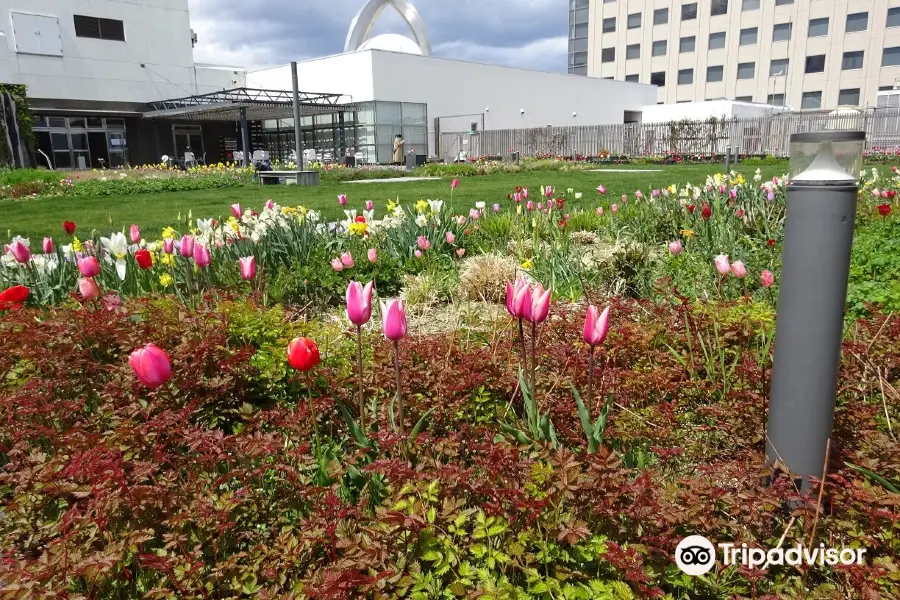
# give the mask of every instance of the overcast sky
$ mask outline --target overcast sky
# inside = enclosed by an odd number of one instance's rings
[[[366,0],[189,0],[192,26],[199,36],[194,59],[199,62],[245,66],[251,69],[340,53],[353,18]],[[566,0],[411,0],[421,15],[430,36],[433,53],[438,56],[549,71],[566,71],[568,14]],[[394,9],[386,9],[376,24],[373,34],[390,33],[412,34]]]

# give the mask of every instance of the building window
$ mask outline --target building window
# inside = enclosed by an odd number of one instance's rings
[[[789,63],[789,59],[775,59],[770,62],[770,69],[769,76],[772,77],[782,76],[786,76],[788,69]]]
[[[603,3],[613,3],[617,0],[603,0]]]
[[[570,11],[570,23],[589,23],[589,10],[585,8],[574,10],[575,11]]]
[[[694,35],[680,38],[679,53],[689,53],[695,51],[695,43],[696,39]]]
[[[728,6],[728,0],[710,0],[711,8],[711,16],[723,15],[727,14]]]
[[[794,0],[775,0],[775,4],[776,8],[778,6],[789,5],[794,3]]]
[[[574,39],[587,38],[589,30],[589,24],[585,23],[576,24],[570,27],[570,39]]]
[[[628,82],[639,82],[639,75],[637,74],[634,74],[630,75],[626,75],[625,77],[625,81]]]
[[[771,105],[778,106],[785,106],[785,94],[781,93],[776,94],[772,94],[768,95],[766,103]]]
[[[682,5],[681,10],[681,20],[684,21],[693,20],[697,18],[697,3],[690,3]]]
[[[665,56],[667,51],[667,40],[660,40],[652,42],[652,57]]]
[[[823,73],[825,69],[825,55],[815,55],[806,57],[805,66],[805,73],[809,74],[816,73]]]
[[[693,69],[691,68],[679,70],[678,75],[678,85],[689,85],[693,83]]]
[[[735,101],[752,102],[754,97],[750,96],[737,96],[736,98],[735,96]]]
[[[884,86],[879,86],[878,91],[893,91],[894,89],[893,85],[888,85]]]
[[[102,18],[80,15],[74,15],[74,25],[76,37],[90,38],[114,41],[125,41],[124,25],[123,21],[119,20]]]
[[[569,40],[569,52],[580,52],[588,50],[588,42],[587,38],[578,38],[580,39]]]
[[[708,66],[707,69],[706,81],[709,83],[718,82],[722,82],[724,78],[724,66]]]
[[[861,12],[859,13],[852,13],[847,15],[846,29],[846,33],[863,31],[867,30],[868,12]]]
[[[792,23],[782,23],[780,24],[775,24],[773,28],[773,35],[772,42],[785,42],[789,41],[791,37],[792,27]]]
[[[626,60],[639,59],[640,57],[640,44],[632,44],[626,46]]]
[[[753,45],[757,44],[758,36],[758,27],[753,27],[751,28],[747,28],[740,31],[739,45],[743,46],[746,45]]]
[[[716,33],[711,33],[709,37],[709,43],[708,48],[709,50],[720,49],[725,48],[726,38],[726,32],[718,32]]]
[[[838,106],[858,106],[860,103],[860,88],[855,88],[851,89],[842,89],[839,91],[838,102]]]
[[[571,56],[571,66],[576,67],[583,66],[587,66],[587,52],[574,52]]]
[[[585,66],[580,66],[582,67],[577,67],[571,68],[569,72],[572,74],[584,76],[588,75],[587,74],[587,67]]]
[[[891,66],[896,66],[900,65],[900,47],[892,47],[883,49],[882,67]]]
[[[746,63],[739,63],[737,67],[737,79],[753,79],[755,76],[755,62],[748,62]]]
[[[604,18],[602,24],[602,32],[607,33],[616,32],[616,17],[610,17],[608,18]]]
[[[760,9],[760,0],[742,0],[742,11],[746,12]]]
[[[863,67],[864,51],[849,51],[843,53],[842,62],[842,70],[851,70],[862,69]]]
[[[821,108],[822,93],[820,90],[815,92],[803,92],[801,100],[801,109],[817,109]]]
[[[827,36],[828,32],[829,20],[828,18],[816,18],[809,21],[808,37],[818,37]]]
[[[615,62],[615,47],[611,47],[609,48],[603,48],[601,52],[601,62],[604,63]]]
[[[664,87],[665,85],[666,76],[665,72],[655,72],[651,73],[650,80],[650,84],[655,85],[659,87]]]
[[[662,25],[668,23],[669,15],[669,8],[661,8],[654,10],[653,18],[653,25]]]
[[[895,27],[900,26],[900,7],[896,7],[894,8],[889,8],[887,12],[886,28]]]
[[[570,9],[589,8],[589,0],[570,0]]]
[[[632,13],[627,16],[627,28],[632,29],[641,28],[641,13]]]

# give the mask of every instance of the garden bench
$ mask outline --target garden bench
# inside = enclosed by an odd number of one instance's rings
[[[282,178],[286,180],[295,180],[297,185],[310,186],[318,186],[320,183],[320,175],[319,171],[302,171],[290,170],[288,171],[260,171],[256,173],[261,185],[267,179],[276,179],[278,183]]]

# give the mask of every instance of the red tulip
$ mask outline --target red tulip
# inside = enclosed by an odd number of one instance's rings
[[[291,367],[300,371],[308,371],[318,365],[320,361],[319,351],[314,341],[308,338],[299,337],[293,339],[288,346],[287,353],[288,362]]]
[[[140,381],[150,389],[154,389],[166,383],[171,377],[171,365],[169,357],[164,351],[151,343],[132,352],[129,358],[129,364]]]
[[[881,216],[886,217],[890,215],[892,211],[891,205],[887,203],[878,206],[878,211]]]
[[[135,254],[135,259],[139,267],[144,270],[150,269],[152,267],[153,261],[151,253],[146,249],[139,249]]]
[[[71,235],[73,234],[76,229],[76,224],[68,220],[63,222],[63,228],[66,234]]]
[[[0,310],[8,310],[20,307],[28,297],[30,292],[26,286],[21,285],[17,285],[0,292]]]
[[[583,334],[585,343],[591,346],[596,346],[602,344],[606,337],[609,329],[609,314],[610,308],[608,305],[600,314],[594,305],[589,305],[587,311]]]
[[[351,280],[346,291],[346,312],[349,320],[354,324],[358,326],[362,326],[370,320],[372,309],[372,300],[373,282],[369,281],[364,287],[361,283]]]
[[[711,217],[712,213],[711,207],[707,203],[703,203],[701,210],[701,219],[707,220]]]
[[[451,189],[454,189],[458,187],[459,181],[458,179],[453,179],[451,183]]]
[[[83,276],[88,278],[97,276],[100,271],[100,267],[98,259],[92,256],[88,256],[77,261],[77,265],[80,272]]]

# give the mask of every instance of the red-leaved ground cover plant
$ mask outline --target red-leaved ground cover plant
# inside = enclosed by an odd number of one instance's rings
[[[581,336],[586,306],[553,304],[546,321],[536,329],[534,395],[518,372],[521,351],[515,322],[504,315],[490,325],[402,338],[395,344],[382,338],[377,322],[361,330],[365,427],[358,422],[357,329],[344,321],[306,321],[298,314],[237,299],[207,298],[194,311],[171,299],[143,298],[116,305],[14,310],[0,317],[0,597],[97,599],[328,598],[416,599],[841,598],[894,597],[900,584],[897,555],[900,544],[900,448],[895,441],[900,359],[900,317],[877,313],[853,326],[844,345],[835,428],[824,488],[801,496],[790,479],[764,467],[764,437],[774,315],[760,303],[692,304],[672,293],[669,303],[612,300],[608,336],[596,349],[592,396],[586,396],[589,354]],[[761,548],[797,545],[866,548],[864,565],[752,568],[718,565],[703,579],[684,575],[672,560],[677,543],[691,533]],[[152,390],[136,378],[128,356],[151,343],[171,359],[171,376]],[[320,359],[301,372],[288,365],[287,346],[296,337],[314,339]],[[592,419],[608,410],[601,440],[590,453],[572,387],[580,392]],[[551,427],[529,429],[528,401]]]

